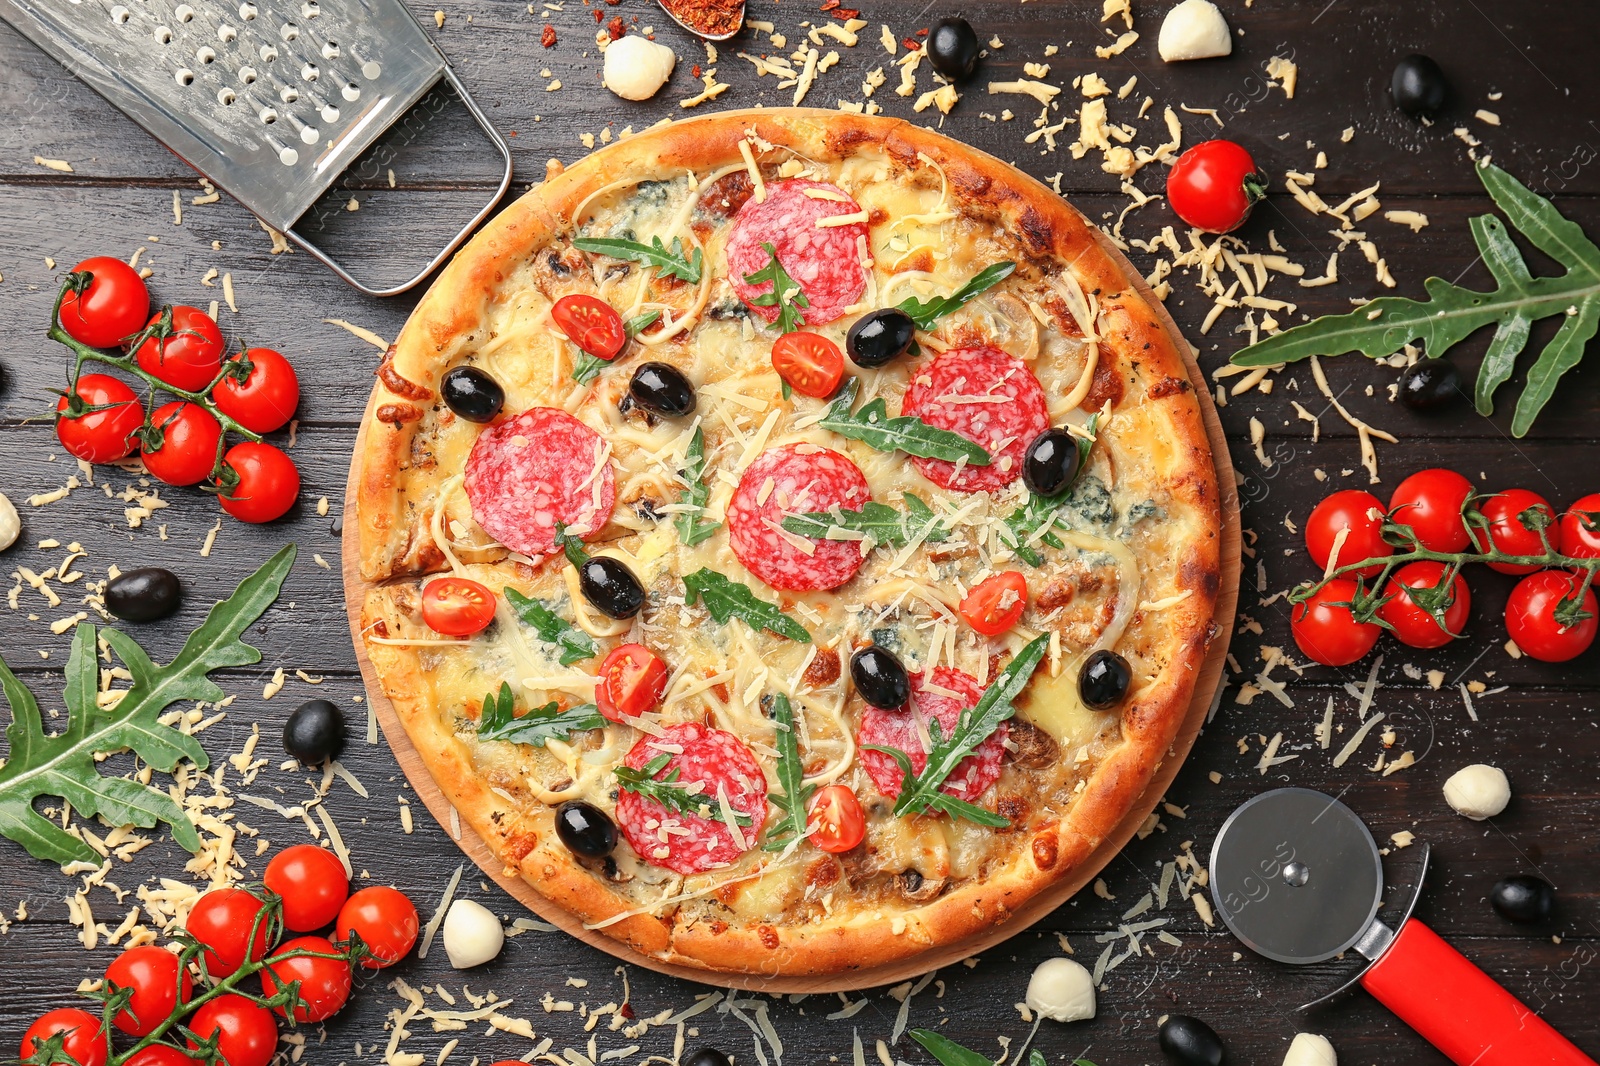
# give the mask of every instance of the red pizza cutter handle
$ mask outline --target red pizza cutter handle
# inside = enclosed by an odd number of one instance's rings
[[[1364,988],[1459,1066],[1597,1066],[1591,1059],[1425,925],[1414,918],[1405,922],[1389,949],[1359,979]]]

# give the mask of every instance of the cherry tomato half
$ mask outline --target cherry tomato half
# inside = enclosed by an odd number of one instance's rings
[[[140,367],[160,380],[181,390],[198,393],[211,383],[220,371],[224,346],[220,329],[210,315],[196,308],[180,305],[172,308],[170,328],[164,339],[148,338],[138,346],[136,357]],[[157,323],[159,314],[150,320],[150,324]]]
[[[142,449],[142,457],[147,470],[154,476],[167,484],[180,486],[195,485],[209,477],[215,463],[222,434],[220,423],[200,405],[184,401],[174,401],[155,410],[151,417],[152,428],[161,434],[161,446],[153,451],[147,444]]]
[[[650,649],[638,643],[622,644],[610,652],[603,661],[598,675],[600,682],[596,690],[596,703],[601,714],[612,721],[623,723],[656,707],[664,694],[669,672],[666,663]]]
[[[295,464],[283,451],[269,444],[245,441],[232,446],[224,456],[223,467],[235,474],[236,482],[230,487],[226,486],[227,473],[218,479],[220,504],[227,513],[240,520],[250,523],[266,523],[281,517],[293,506],[300,490],[300,477]]]
[[[1316,662],[1329,666],[1344,666],[1359,660],[1373,648],[1382,630],[1376,623],[1357,623],[1349,606],[1358,592],[1357,582],[1347,577],[1332,580],[1309,599],[1294,606],[1291,616],[1292,635],[1301,651]]]
[[[20,1057],[25,1059],[34,1054],[37,1048],[59,1033],[66,1033],[61,1049],[81,1066],[106,1066],[109,1050],[101,1028],[102,1023],[99,1017],[79,1008],[62,1008],[47,1013],[34,1022],[26,1031],[20,1044]]]
[[[1578,500],[1560,517],[1560,545],[1562,553],[1575,558],[1591,558],[1600,557],[1600,493],[1587,495]]]
[[[166,1044],[157,1043],[145,1047],[129,1058],[125,1066],[201,1066],[200,1061],[186,1054],[177,1048]]]
[[[219,409],[252,432],[264,434],[277,430],[289,422],[296,410],[300,395],[298,377],[288,360],[279,352],[266,348],[247,348],[227,361],[230,373],[220,381],[212,396]],[[240,373],[247,375],[242,382],[235,375]]]
[[[783,334],[773,345],[771,356],[773,367],[779,375],[794,391],[813,398],[826,399],[832,396],[838,388],[845,369],[844,358],[840,348],[826,337],[811,332],[797,331]]]
[[[111,963],[105,973],[106,981],[120,989],[132,989],[132,997],[125,1008],[112,1020],[117,1029],[134,1036],[145,1036],[166,1020],[177,1004],[188,1001],[192,988],[192,979],[176,954],[154,945],[145,945],[127,949]]]
[[[1441,467],[1421,471],[1403,480],[1396,488],[1390,500],[1388,516],[1391,522],[1411,527],[1422,546],[1432,551],[1453,553],[1465,550],[1471,541],[1462,516],[1462,508],[1473,491],[1472,483],[1459,473]]]
[[[496,596],[488,587],[474,580],[456,577],[445,577],[433,580],[424,587],[422,595],[422,610],[425,623],[435,631],[444,635],[464,637],[479,633],[493,621],[496,611]]]
[[[132,390],[118,378],[98,374],[85,374],[78,378],[75,393],[91,410],[76,417],[65,414],[69,407],[69,400],[64,395],[57,403],[56,433],[69,454],[91,463],[106,463],[127,457],[137,445],[136,432],[144,423],[144,409]]]
[[[811,800],[807,820],[809,840],[822,850],[832,853],[843,853],[851,850],[861,843],[865,835],[865,815],[857,797],[849,787],[841,784],[834,784],[819,790]]]
[[[202,1005],[191,1018],[188,1026],[201,1040],[215,1036],[221,1060],[227,1066],[268,1066],[276,1052],[278,1037],[277,1025],[272,1013],[241,995],[225,994]],[[190,1039],[189,1048],[198,1048],[198,1044]]]
[[[1505,619],[1508,633],[1519,649],[1533,658],[1547,662],[1563,662],[1574,658],[1589,648],[1600,628],[1595,594],[1591,588],[1584,591],[1580,611],[1588,616],[1565,626],[1555,616],[1562,601],[1573,596],[1582,579],[1565,571],[1545,570],[1524,577],[1512,591],[1505,608]]]
[[[1443,611],[1444,628],[1425,610],[1413,601],[1409,589],[1439,586],[1446,568],[1444,564],[1432,561],[1416,561],[1400,567],[1391,577],[1385,591],[1389,598],[1378,611],[1378,618],[1389,625],[1393,633],[1402,643],[1415,648],[1430,648],[1441,647],[1460,635],[1470,612],[1471,598],[1469,587],[1460,573],[1456,574],[1451,586],[1453,599]]]
[[[237,971],[246,960],[246,948],[248,943],[250,961],[258,961],[265,956],[269,942],[269,920],[264,916],[257,920],[264,907],[263,901],[249,892],[235,888],[219,888],[207,892],[196,901],[186,920],[186,928],[190,935],[207,948],[201,958],[210,977],[226,977]],[[252,927],[256,930],[252,940]]]
[[[1212,233],[1226,233],[1240,226],[1247,218],[1254,204],[1265,197],[1266,176],[1258,170],[1249,152],[1234,142],[1217,139],[1195,145],[1183,153],[1168,174],[1166,189],[1169,202],[1175,213],[1186,223]]]
[[[323,1021],[340,1011],[349,999],[352,982],[352,969],[344,959],[303,956],[281,958],[286,952],[307,951],[331,955],[338,953],[331,941],[319,936],[304,936],[283,943],[260,973],[263,990],[268,997],[274,995],[281,985],[286,986],[295,981],[300,982],[298,994],[304,1003],[294,1011],[294,1020],[298,1023]],[[287,1013],[281,1008],[277,1008],[280,1015]]]
[[[1479,502],[1478,509],[1489,522],[1486,530],[1470,530],[1480,551],[1490,546],[1506,554],[1533,556],[1543,554],[1545,549],[1538,531],[1527,527],[1519,517],[1525,512],[1537,509],[1545,514],[1549,523],[1543,530],[1553,549],[1561,551],[1561,532],[1553,509],[1545,498],[1527,489],[1514,488],[1486,497]],[[1538,571],[1538,566],[1495,562],[1487,564],[1492,569],[1505,574],[1524,575]]]
[[[1327,497],[1314,508],[1306,522],[1304,533],[1310,560],[1320,570],[1325,570],[1340,530],[1349,530],[1338,553],[1339,565],[1347,565],[1368,558],[1378,559],[1392,554],[1394,549],[1383,540],[1380,534],[1385,512],[1382,503],[1370,493],[1362,490],[1342,490]],[[1375,563],[1353,572],[1365,577],[1376,576],[1383,568],[1383,563]]]
[[[971,628],[984,636],[997,636],[1010,630],[1019,620],[1027,605],[1027,586],[1025,577],[1019,571],[1005,571],[991,576],[972,588],[958,606],[958,612]]]
[[[364,969],[381,969],[400,961],[411,949],[417,938],[419,926],[416,908],[405,895],[392,887],[370,886],[351,895],[339,912],[336,927],[336,938],[343,943],[348,942],[353,932],[357,935],[373,955],[360,960]]]
[[[624,325],[618,313],[606,302],[586,294],[571,294],[558,299],[551,311],[551,316],[558,328],[582,350],[602,360],[609,361],[615,359],[625,345],[627,338]]]
[[[342,863],[330,850],[310,844],[300,844],[283,849],[270,860],[264,874],[264,886],[281,897],[284,927],[292,931],[308,932],[323,928],[334,922],[349,893],[349,885]]]
[[[88,272],[93,276],[81,293],[70,291],[65,295],[60,308],[60,322],[65,331],[77,341],[94,348],[109,348],[117,346],[144,326],[149,314],[149,295],[144,282],[135,269],[114,257],[96,256],[85,260],[73,268],[73,273]]]

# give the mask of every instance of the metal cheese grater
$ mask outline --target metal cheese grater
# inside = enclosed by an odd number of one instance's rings
[[[446,61],[400,0],[0,0],[0,15],[268,225],[280,231],[362,291],[386,296],[411,288],[448,256],[499,201],[512,179],[510,149],[469,96]],[[504,158],[504,172],[494,196],[413,279],[390,289],[370,289],[293,228],[343,171],[443,78],[447,80]]]

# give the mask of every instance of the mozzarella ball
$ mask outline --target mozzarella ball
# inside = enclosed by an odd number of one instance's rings
[[[1296,1035],[1289,1048],[1283,1061],[1283,1066],[1337,1066],[1336,1054],[1328,1039],[1318,1034],[1301,1033]]]
[[[1222,13],[1211,0],[1183,0],[1167,14],[1159,32],[1158,45],[1159,54],[1164,61],[1170,62],[1226,56],[1232,53],[1232,35]]]
[[[504,943],[504,932],[499,920],[487,909],[475,901],[457,898],[452,904],[443,923],[443,941],[451,965],[458,969],[467,969],[490,961],[498,955]]]
[[[1089,971],[1071,958],[1053,958],[1041,963],[1035,970],[1028,984],[1025,999],[1026,1006],[1041,1016],[1060,1022],[1068,1022],[1092,1019],[1096,1012],[1095,988]]]
[[[1458,771],[1447,780],[1443,789],[1445,799],[1456,812],[1470,819],[1480,821],[1500,814],[1506,808],[1511,796],[1509,782],[1504,772],[1496,767],[1485,764],[1472,764]]]
[[[4,494],[0,494],[0,551],[4,551],[13,545],[19,537],[21,529],[20,517],[14,505]]]
[[[603,80],[606,87],[623,99],[642,101],[654,95],[670,76],[676,61],[676,55],[670,48],[639,36],[626,36],[612,42],[605,50]]]

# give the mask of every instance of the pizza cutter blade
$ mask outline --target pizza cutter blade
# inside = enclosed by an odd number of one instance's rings
[[[1259,794],[1236,809],[1219,830],[1210,857],[1209,884],[1216,911],[1234,934],[1256,953],[1279,962],[1302,965],[1326,961],[1352,948],[1369,962],[1345,987],[1358,983],[1459,1066],[1597,1066],[1588,1057],[1410,913],[1415,897],[1394,930],[1377,918],[1383,890],[1383,871],[1378,849],[1361,818],[1335,798],[1305,788],[1284,788]],[[1422,845],[1422,866],[1426,870],[1427,844]]]

